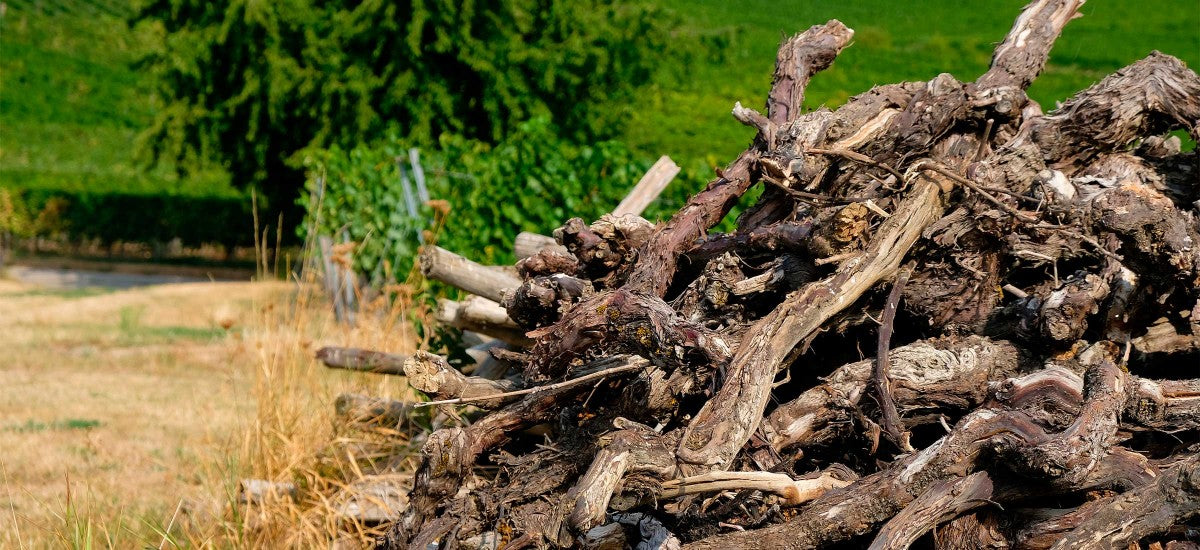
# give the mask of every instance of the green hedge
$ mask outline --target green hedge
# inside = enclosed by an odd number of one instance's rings
[[[0,231],[6,231],[20,237],[40,237],[78,239],[97,239],[106,244],[116,242],[166,242],[178,237],[185,246],[208,244],[245,245],[253,242],[253,223],[250,198],[245,196],[197,196],[161,193],[153,194],[112,191],[91,191],[64,189],[30,188],[0,185]]]
[[[521,124],[514,134],[495,146],[455,136],[442,136],[439,151],[421,150],[431,199],[444,201],[449,208],[437,237],[439,245],[486,264],[512,263],[512,241],[521,230],[547,234],[575,215],[590,221],[615,208],[654,160],[637,155],[619,142],[605,141],[583,147],[557,137],[550,122],[542,117]],[[395,157],[407,158],[407,148],[396,139],[381,144],[361,146],[349,151],[333,148],[312,153],[306,159],[308,174],[306,207],[308,220],[300,229],[359,243],[354,256],[357,269],[377,284],[387,281],[389,273],[405,278],[418,246],[418,233],[433,226],[435,214],[428,205],[422,205],[417,220],[408,215]],[[644,215],[652,220],[671,214],[692,193],[700,189],[710,171],[702,165],[686,168]]]

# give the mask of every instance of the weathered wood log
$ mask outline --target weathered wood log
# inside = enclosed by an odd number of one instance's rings
[[[756,490],[772,493],[779,496],[786,506],[796,506],[817,498],[829,491],[850,485],[850,481],[841,479],[831,474],[823,473],[815,478],[803,479],[793,479],[786,474],[766,472],[725,472],[717,471],[668,481],[663,484],[662,498],[675,498],[690,494],[732,490]]]
[[[1007,87],[1026,89],[1041,72],[1047,61],[1051,48],[1067,23],[1078,16],[1078,10],[1086,0],[1037,0],[1026,6],[1010,31],[994,51],[989,70],[977,80],[977,84],[983,89],[996,89]]]
[[[444,500],[457,492],[467,471],[481,453],[501,443],[514,432],[551,419],[566,401],[580,392],[584,386],[566,383],[531,389],[519,400],[486,416],[466,428],[447,428],[431,433],[423,449],[424,461],[416,475],[410,510],[398,528],[412,531],[414,542],[439,537],[444,525],[435,522],[426,526],[426,522],[442,504]],[[643,369],[649,364],[646,360],[638,357],[617,357],[591,365],[596,373],[612,373],[617,376]]]
[[[889,354],[894,395],[900,412],[940,411],[946,413],[969,410],[983,403],[988,395],[988,382],[1002,380],[1018,373],[1021,361],[1020,352],[1012,343],[971,336],[963,340],[951,338],[919,342],[891,350]],[[866,360],[839,367],[819,385],[805,392],[794,400],[779,406],[764,420],[763,427],[766,441],[778,452],[799,445],[810,445],[830,442],[837,433],[829,427],[852,425],[854,408],[858,406],[871,375],[874,360]]]
[[[531,257],[541,251],[548,250],[564,254],[569,254],[568,250],[557,242],[553,237],[543,235],[531,232],[519,232],[514,241],[514,252],[516,257],[520,259]]]
[[[408,356],[361,349],[329,346],[319,349],[316,354],[316,358],[324,363],[325,367],[340,369],[369,372],[380,374],[403,374],[403,365]]]
[[[707,369],[718,369],[725,365],[730,355],[730,344],[714,331],[690,323],[661,299],[620,289],[595,296],[575,304],[558,323],[528,332],[529,336],[538,339],[531,351],[539,360],[529,362],[525,371],[526,380],[533,383],[557,377],[594,345],[606,341],[609,353],[626,353],[634,351],[647,355],[665,351],[671,355],[660,355],[658,360],[675,363],[702,361]]]
[[[649,205],[656,199],[679,172],[681,168],[665,155],[656,161],[612,212],[612,216],[621,217],[628,215],[640,216]],[[569,251],[554,238],[530,232],[520,232],[514,240],[514,253],[519,260],[531,257],[542,251],[551,251],[562,254],[569,254]]]
[[[784,302],[750,329],[750,336],[740,344],[727,371],[727,380],[712,399],[705,404],[686,430],[677,455],[686,463],[685,472],[692,474],[713,469],[725,469],[761,422],[775,375],[791,350],[837,312],[849,306],[880,279],[892,275],[925,228],[936,220],[942,211],[941,196],[943,180],[923,174],[916,177],[911,194],[882,225],[871,246],[859,256],[841,265],[832,277],[811,284],[787,297]]]
[[[503,307],[478,296],[453,305],[454,316],[476,304],[475,326],[525,346],[496,353],[522,372],[515,385],[471,378],[432,358],[410,375],[438,400],[423,405],[486,405],[428,436],[408,511],[386,536],[384,547],[462,546],[502,540],[514,547],[817,547],[866,545],[902,549],[931,532],[934,548],[1046,547],[1114,532],[1122,544],[1181,540],[1187,533],[1164,525],[1195,517],[1179,466],[1195,454],[1194,435],[1200,428],[1200,379],[1191,367],[1200,352],[1200,192],[1192,186],[1199,156],[1172,145],[1165,131],[1198,132],[1200,78],[1172,57],[1154,54],[1079,94],[1049,116],[1024,94],[1082,0],[1032,0],[995,51],[989,71],[971,82],[942,74],[929,81],[878,86],[835,109],[801,110],[805,84],[846,46],[853,33],[835,20],[783,42],[765,112],[735,104],[733,118],[758,130],[751,146],[667,222],[657,226],[634,215],[568,220],[555,234],[570,255],[542,249],[519,263]],[[766,189],[727,235],[709,234],[747,190],[761,182]],[[1184,505],[1153,511],[1149,503],[1166,496]],[[597,359],[631,357],[616,367],[595,367]],[[895,444],[878,452],[881,435]]]
[[[923,450],[896,461],[879,472],[817,499],[796,516],[785,523],[759,530],[721,535],[687,545],[695,549],[742,547],[755,545],[786,549],[813,548],[867,533],[899,512],[936,484],[974,473],[976,459],[984,448],[1011,458],[1005,463],[1027,475],[1047,476],[1051,481],[1079,486],[1107,451],[1125,395],[1121,371],[1101,352],[1097,352],[1089,369],[1088,401],[1076,421],[1062,433],[1048,434],[1024,413],[1012,410],[981,409],[963,418],[949,435]]]
[[[509,317],[506,310],[498,303],[479,296],[470,296],[462,301],[439,299],[435,319],[439,322],[457,328],[489,335],[510,344],[523,347],[532,343],[521,328]]]
[[[513,400],[504,398],[479,400],[479,398],[508,392],[516,388],[510,380],[495,380],[474,376],[466,376],[450,366],[444,358],[427,352],[418,352],[404,362],[403,371],[412,387],[438,400],[465,398],[477,406],[488,409],[497,408]]]
[[[1052,546],[1052,550],[1090,549],[1094,548],[1113,549],[1125,548],[1146,536],[1165,532],[1170,527],[1200,516],[1200,455],[1194,454],[1165,472],[1155,481],[1111,499],[1102,505],[1096,506],[1089,516]]]
[[[434,246],[424,246],[421,252],[419,261],[422,273],[427,277],[450,285],[494,302],[501,302],[504,291],[515,288],[521,284],[521,280],[511,273],[481,265],[440,247]]]
[[[891,519],[882,527],[868,550],[903,550],[909,548],[918,538],[934,528],[938,524],[954,518],[968,511],[991,503],[993,488],[992,481],[986,472],[976,472],[961,478],[955,478],[935,483]]]
[[[1178,59],[1155,51],[1144,59],[1122,69],[1093,86],[1077,94],[1048,116],[1036,119],[1030,124],[1030,135],[1044,155],[1060,170],[1085,165],[1098,155],[1116,150],[1143,136],[1158,135],[1173,127],[1185,128],[1195,139],[1200,133],[1200,77]]]
[[[603,447],[596,455],[589,468],[563,497],[563,508],[570,513],[566,518],[566,525],[573,533],[585,533],[602,523],[606,516],[614,491],[627,473],[647,473],[660,478],[670,477],[675,471],[675,464],[669,449],[660,436],[648,427],[619,419],[615,424],[622,429],[601,439]],[[563,546],[570,546],[572,537],[558,528]],[[552,524],[551,529],[558,527]]]
[[[664,155],[658,159],[637,183],[629,193],[611,213],[615,216],[633,215],[640,216],[651,203],[655,200],[678,173],[681,169],[669,157]]]
[[[759,151],[753,148],[744,153],[704,190],[692,197],[638,252],[639,260],[627,283],[627,289],[662,297],[673,278],[679,256],[726,215],[735,203],[753,182],[749,173],[752,162],[758,157]],[[849,44],[854,32],[836,20],[832,20],[824,25],[815,26],[786,42],[777,57],[776,75],[768,101],[772,120],[791,121],[799,116],[805,87],[812,76],[828,67],[839,52]]]

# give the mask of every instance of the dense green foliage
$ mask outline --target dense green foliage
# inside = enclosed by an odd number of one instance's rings
[[[1024,0],[998,0],[979,7],[934,0],[916,6],[873,0],[849,3],[826,0],[785,1],[653,0],[654,5],[675,13],[666,30],[648,31],[631,22],[637,12],[557,6],[582,19],[618,17],[617,40],[648,44],[640,70],[655,66],[652,76],[639,72],[633,83],[648,83],[628,97],[629,88],[604,101],[595,95],[576,102],[578,83],[527,79],[534,90],[554,90],[546,100],[572,105],[538,106],[517,87],[501,88],[561,60],[584,63],[560,74],[616,79],[623,52],[596,51],[594,60],[568,54],[584,50],[591,28],[556,30],[542,20],[525,19],[543,39],[536,52],[507,47],[465,50],[480,67],[502,62],[514,78],[497,78],[490,103],[454,104],[454,89],[430,88],[444,97],[429,114],[455,112],[452,132],[490,142],[530,116],[582,103],[574,116],[615,132],[618,127],[602,121],[626,120],[626,130],[612,135],[635,151],[627,155],[640,168],[664,152],[685,166],[724,164],[746,145],[753,132],[733,122],[727,113],[734,101],[758,106],[768,88],[775,49],[781,36],[836,17],[857,30],[855,41],[808,89],[807,105],[836,104],[875,84],[928,78],[941,71],[971,79],[985,68],[993,45],[1006,32]],[[249,62],[251,50],[232,47],[272,28],[276,34],[307,14],[293,12],[311,1],[241,2],[243,16],[220,27],[191,26],[172,39],[158,24],[124,25],[135,13],[128,3],[115,0],[6,0],[7,12],[0,19],[0,183],[24,232],[38,226],[41,235],[80,229],[88,223],[63,224],[65,203],[78,195],[166,195],[171,202],[206,196],[231,201],[237,197],[220,167],[189,168],[200,176],[178,177],[179,169],[167,160],[183,150],[162,149],[159,168],[143,171],[130,154],[137,133],[173,116],[155,91],[161,71],[177,70],[181,78],[201,79],[200,64],[182,62],[205,52]],[[267,132],[307,134],[311,128],[294,125],[293,111],[307,117],[338,116],[328,124],[348,128],[336,154],[312,151],[313,160],[347,155],[361,143],[377,142],[385,134],[369,134],[401,121],[371,116],[369,90],[399,103],[421,85],[415,72],[394,89],[382,86],[374,65],[354,65],[349,57],[383,58],[385,48],[406,48],[411,36],[392,34],[413,21],[397,10],[394,16],[371,21],[347,16],[318,23],[341,34],[304,37],[282,57],[256,60],[267,72],[255,73],[265,87],[210,116],[249,112],[251,103],[276,93],[288,108],[255,111],[255,147]],[[1070,23],[1031,93],[1046,107],[1156,48],[1200,66],[1200,12],[1172,0],[1129,3],[1116,0],[1091,0],[1082,8],[1085,16]],[[442,237],[449,239],[463,227],[484,228],[489,243],[520,227],[547,231],[560,221],[550,215],[568,207],[550,202],[514,203],[530,222],[502,220],[492,227],[503,201],[523,179],[484,177],[473,191],[485,207],[436,192],[434,197],[452,199],[452,218]],[[248,200],[240,194],[242,202],[223,213],[171,221],[176,214],[116,200],[85,199],[117,210],[94,214],[96,227],[111,219],[135,229],[223,225],[227,231],[249,241],[244,225],[206,222],[247,210]],[[424,23],[440,62],[459,63],[458,51],[448,41],[469,38],[480,44],[484,27],[435,31],[445,20]],[[178,16],[223,18],[232,3],[210,4],[199,2],[154,4],[198,9]],[[428,162],[439,163],[441,139],[421,142],[400,131],[390,143],[420,144]],[[502,258],[508,248],[471,247],[460,250],[478,259]],[[360,168],[394,171],[376,181],[393,181],[395,167],[386,153]],[[312,97],[315,85],[327,88],[338,105],[289,100]],[[178,66],[134,69],[133,62],[149,54]],[[679,49],[662,48],[667,41],[685,43],[697,54],[681,69]],[[481,144],[473,168],[451,165],[452,172],[490,171]],[[705,170],[672,186],[681,193],[696,190]],[[487,131],[467,127],[466,111],[489,118]],[[585,133],[597,130],[559,116],[556,126]],[[719,45],[719,54],[695,47],[697,36]],[[364,1],[359,10],[382,10],[391,3]],[[603,180],[623,190],[637,178]],[[222,31],[230,41],[216,50],[206,40],[219,38]],[[530,101],[526,110],[514,110],[509,100]],[[375,38],[351,41],[356,28]],[[288,59],[309,59],[320,64],[289,64]],[[229,133],[229,139],[245,142],[248,134]],[[49,200],[49,190],[61,190],[58,201]],[[554,47],[556,36],[571,44]],[[295,77],[307,84],[294,89]],[[494,124],[489,111],[502,115]]]
[[[436,0],[376,0],[364,1],[146,0],[134,19],[155,37],[153,48],[143,61],[165,105],[142,138],[153,158],[171,160],[184,170],[212,159],[228,169],[236,185],[257,187],[275,201],[275,208],[293,201],[303,179],[294,162],[302,148],[336,146],[349,150],[357,143],[379,139],[390,129],[411,143],[431,144],[445,132],[494,143],[531,116],[551,116],[560,133],[583,139],[614,135],[624,109],[596,109],[601,102],[627,105],[635,88],[652,74],[645,54],[667,44],[657,13],[642,4],[614,6],[602,1],[498,0],[475,2]]]
[[[25,187],[0,187],[0,228],[18,237],[71,237],[77,239],[96,239],[103,243],[126,242],[167,242],[177,238],[187,247],[213,243],[230,245],[245,244],[253,234],[252,215],[249,201],[239,193],[227,196],[209,195],[196,196],[162,193],[143,194],[115,191],[44,189]]]
[[[0,230],[20,236],[94,238],[107,242],[119,240],[140,242],[167,241],[178,236],[188,244],[250,242],[249,198],[228,185],[228,177],[216,170],[203,170],[188,179],[177,178],[168,167],[147,172],[136,164],[130,152],[135,135],[149,123],[152,113],[141,78],[130,66],[141,53],[142,38],[125,27],[121,20],[131,14],[127,3],[113,0],[69,1],[8,0],[0,30]]]
[[[448,211],[435,212],[429,205],[421,205],[421,215],[415,219],[408,215],[396,157],[408,157],[397,138],[347,151],[335,147],[308,158],[308,216],[313,223],[305,228],[341,240],[343,234],[360,245],[355,250],[356,268],[381,282],[389,272],[403,278],[412,265],[420,231],[433,228],[438,217],[445,216],[446,225],[436,234],[439,244],[485,263],[512,262],[512,241],[520,230],[548,233],[572,215],[591,220],[614,208],[650,165],[615,140],[580,146],[558,136],[546,118],[537,118],[519,126],[510,137],[496,145],[455,136],[443,136],[438,153],[422,155],[431,197],[436,201],[445,201]],[[647,213],[650,218],[668,214],[680,205],[701,177],[693,172],[683,174]]]

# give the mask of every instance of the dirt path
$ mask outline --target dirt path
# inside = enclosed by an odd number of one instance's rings
[[[125,289],[163,284],[197,282],[206,282],[204,278],[175,275],[163,275],[110,272],[44,267],[14,266],[7,269],[6,276],[14,281],[41,288],[72,289],[93,288]]]

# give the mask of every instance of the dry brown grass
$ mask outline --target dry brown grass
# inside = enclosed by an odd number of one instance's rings
[[[0,369],[0,503],[0,547],[272,547],[357,546],[372,533],[336,517],[329,494],[374,466],[368,456],[382,450],[392,453],[406,444],[397,434],[363,434],[339,428],[332,418],[332,403],[337,393],[352,391],[407,398],[402,379],[330,371],[314,363],[312,352],[322,344],[355,345],[399,352],[412,351],[417,343],[403,298],[400,307],[353,328],[337,325],[303,286],[292,283],[213,283],[174,285],[107,293],[47,292],[0,279],[0,343],[6,354]],[[236,504],[237,480],[248,477],[295,482],[300,488],[296,500],[285,499],[249,509]],[[409,464],[402,460],[388,465],[403,470]]]

